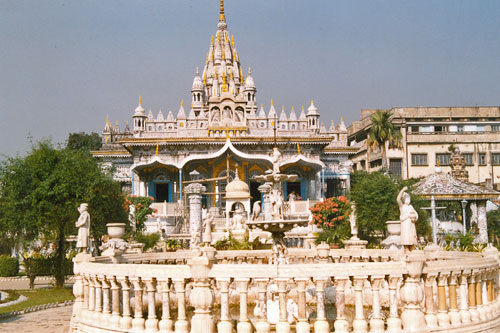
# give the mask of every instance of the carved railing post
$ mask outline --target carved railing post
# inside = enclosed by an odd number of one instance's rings
[[[144,279],[147,289],[148,310],[148,314],[147,318],[145,322],[145,326],[146,332],[158,332],[158,323],[159,321],[156,316],[155,302],[156,282],[156,278],[148,278]]]
[[[145,319],[143,317],[143,283],[139,277],[135,277],[130,279],[134,286],[134,317],[132,321],[132,326],[133,330],[139,331],[144,330]]]
[[[178,312],[178,316],[175,322],[175,333],[187,333],[189,324],[186,318],[185,297],[185,279],[174,279],[174,285],[178,304],[177,306]]]
[[[316,247],[317,256],[319,261],[319,263],[327,263],[329,262],[329,258],[330,248],[325,242],[322,242],[321,244]]]
[[[99,277],[102,286],[103,304],[100,322],[103,326],[107,326],[111,317],[110,290],[110,284],[106,277],[107,276],[101,276]]]
[[[90,295],[89,288],[89,278],[84,275],[82,275],[83,286],[84,298],[82,309],[81,318],[83,320],[88,316],[89,310],[89,299]]]
[[[159,331],[162,333],[173,333],[173,320],[171,319],[170,308],[170,287],[168,278],[165,278],[159,281],[162,295],[162,314],[161,319],[159,322]]]
[[[482,290],[482,275],[480,271],[477,271],[475,278],[476,299],[476,302],[477,310],[479,313],[480,320],[486,320],[486,310],[483,303]]]
[[[370,333],[385,333],[385,327],[384,322],[381,315],[380,298],[380,287],[383,280],[384,276],[372,276],[371,279],[372,295],[373,293],[372,300],[372,317],[370,320]]]
[[[467,290],[467,282],[470,271],[464,270],[460,276],[459,278],[460,288],[460,312],[459,310],[460,318],[462,323],[470,323],[471,321],[471,315],[469,309]]]
[[[210,333],[215,332],[215,323],[211,311],[214,298],[213,293],[210,286],[209,273],[214,261],[215,255],[215,249],[210,247],[204,247],[204,255],[193,257],[190,262],[191,274],[193,281],[193,288],[190,294],[190,302],[194,308],[194,314],[191,320],[191,333]]]
[[[296,333],[310,333],[310,325],[308,321],[306,306],[306,285],[309,279],[295,279],[297,284],[298,302],[298,321],[296,325]]]
[[[95,322],[99,322],[101,317],[102,309],[102,285],[100,281],[99,280],[98,276],[93,276],[95,295],[95,305],[94,312],[92,316],[92,320]]]
[[[450,275],[449,280],[449,317],[452,325],[457,326],[461,324],[461,322],[460,315],[458,310],[457,293],[457,285],[458,275],[459,273],[452,272]]]
[[[240,295],[240,317],[237,326],[237,333],[252,333],[252,326],[249,320],[248,315],[248,291],[249,279],[237,279],[236,282],[238,291]]]
[[[468,283],[468,294],[469,310],[471,318],[471,321],[474,322],[480,321],[479,313],[476,306],[476,295],[475,276],[476,272],[471,272],[471,275],[469,276]]]
[[[492,313],[488,298],[488,290],[487,286],[488,276],[488,271],[484,270],[481,275],[482,279],[481,278],[482,296],[482,301],[485,312],[486,319],[491,319],[492,317]]]
[[[119,277],[118,280],[122,288],[122,316],[120,319],[120,328],[127,330],[132,327],[132,322],[130,304],[130,283],[127,277]]]
[[[81,320],[84,307],[84,297],[85,297],[83,277],[81,274],[77,274],[75,277],[76,280],[73,286],[73,294],[75,297],[75,301],[73,305],[71,321],[70,325],[70,329],[72,330],[76,329],[77,323]]]
[[[443,273],[443,272],[439,274],[438,281],[438,315],[437,313],[438,323],[440,328],[448,328],[450,325],[450,319],[447,311],[446,292],[446,288],[448,280],[449,273],[447,272]]]
[[[229,290],[230,278],[222,279],[217,281],[219,286],[221,301],[221,314],[220,321],[217,325],[217,331],[220,333],[232,333],[233,329],[233,326],[230,320],[229,307]]]
[[[277,280],[279,299],[279,320],[276,326],[276,333],[290,333],[290,324],[288,323],[287,312],[286,288],[288,279],[282,279],[278,278]]]
[[[340,276],[335,278],[336,298],[336,319],[334,325],[335,332],[340,333],[349,333],[349,324],[346,318],[345,309],[345,289],[347,282],[350,279],[346,276]]]
[[[258,301],[260,312],[259,317],[258,315],[258,320],[255,325],[257,333],[270,333],[270,325],[267,319],[267,291],[268,279],[257,279],[256,281],[258,288]]]
[[[327,322],[325,314],[324,293],[325,287],[327,282],[327,278],[319,278],[315,280],[316,289],[317,307],[317,318],[314,324],[314,333],[326,333],[330,332],[328,320]]]
[[[353,278],[353,282],[355,297],[355,318],[353,322],[353,332],[359,333],[363,333],[368,332],[368,324],[365,318],[363,306],[363,291],[364,283],[368,276],[356,276]]]
[[[399,317],[398,312],[398,307],[397,290],[398,284],[401,278],[400,276],[389,276],[389,282],[390,312],[389,317],[387,320],[387,332],[394,333],[402,331],[402,323]]]
[[[425,317],[426,323],[428,328],[438,328],[438,320],[436,314],[436,309],[434,301],[434,284],[436,280],[437,274],[430,273],[425,276],[424,289],[425,287],[425,304],[426,308]]]
[[[424,298],[423,288],[420,282],[420,277],[421,277],[425,260],[425,255],[417,252],[418,251],[414,251],[407,255],[406,266],[408,273],[400,292],[401,294],[401,299],[404,305],[404,308],[401,316],[403,328],[405,332],[423,332],[429,332],[425,322],[425,318],[420,306],[421,303]]]
[[[115,277],[114,277],[110,279],[111,285],[111,302],[112,314],[109,323],[112,328],[119,328],[120,326],[120,318],[121,320],[120,311],[120,287]]]

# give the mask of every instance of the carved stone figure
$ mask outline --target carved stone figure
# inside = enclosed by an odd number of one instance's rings
[[[272,157],[273,169],[273,173],[275,174],[279,174],[280,172],[280,168],[279,166],[282,154],[280,152],[277,147],[274,147],[273,150],[271,157]]]
[[[88,207],[88,203],[82,203],[78,209],[80,216],[78,220],[76,221],[75,226],[79,228],[78,233],[78,237],[76,246],[80,251],[82,253],[87,253],[90,225],[90,216],[87,211]]]
[[[213,222],[214,218],[213,214],[210,212],[208,212],[203,219],[203,233],[202,238],[204,243],[209,245],[211,243],[212,239],[211,227]]]
[[[260,214],[261,210],[261,208],[260,201],[255,201],[253,205],[253,213],[252,220],[257,220]]]
[[[241,206],[238,206],[232,218],[231,229],[234,230],[241,230],[245,229],[243,213]]]
[[[282,219],[283,217],[283,200],[280,193],[278,191],[274,190],[271,193],[271,202],[273,209],[273,213],[274,218],[278,219]]]
[[[407,187],[404,187],[399,193],[397,199],[400,211],[401,231],[401,245],[403,245],[406,250],[413,250],[417,244],[417,237],[415,223],[418,219],[418,214],[411,204],[410,194],[406,193]]]
[[[358,239],[358,230],[356,218],[356,207],[354,202],[351,202],[351,206],[352,210],[350,216],[350,225],[351,229],[352,239]]]

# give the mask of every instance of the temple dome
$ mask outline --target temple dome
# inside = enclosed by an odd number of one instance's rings
[[[226,187],[225,192],[226,190],[226,198],[248,198],[250,194],[248,184],[243,181],[239,180],[238,172],[236,172],[236,176],[234,180],[229,183]]]

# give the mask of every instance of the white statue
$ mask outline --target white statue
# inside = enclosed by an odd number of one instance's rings
[[[241,230],[245,229],[243,213],[241,206],[238,206],[236,209],[232,218],[231,229],[234,230]]]
[[[271,203],[273,208],[273,212],[272,215],[277,219],[282,219],[283,217],[283,201],[280,193],[276,190],[272,190],[271,195]]]
[[[261,210],[260,201],[255,201],[253,205],[253,214],[252,219],[253,221],[257,220],[260,214]]]
[[[203,233],[202,237],[205,244],[210,245],[212,241],[212,239],[211,226],[214,219],[213,213],[209,212],[208,212],[203,219]]]
[[[272,158],[273,168],[273,172],[274,174],[278,174],[280,173],[280,169],[279,164],[282,155],[276,146],[275,148],[274,146],[273,151],[271,156]]]
[[[83,203],[79,206],[78,210],[80,214],[78,221],[76,221],[75,226],[79,228],[78,233],[78,238],[76,246],[80,251],[82,253],[86,254],[87,252],[88,243],[90,226],[90,216],[87,211],[88,207],[88,203]]]
[[[132,227],[134,232],[136,231],[136,227],[135,212],[136,210],[135,205],[131,204],[129,207],[129,221]]]
[[[412,250],[416,248],[417,242],[417,237],[415,223],[418,219],[418,214],[411,204],[411,200],[410,195],[406,193],[407,187],[404,187],[399,193],[397,197],[397,201],[399,206],[400,211],[401,231],[401,245],[403,245],[406,250]]]
[[[356,218],[356,207],[354,202],[351,202],[351,206],[352,210],[350,216],[350,223],[352,238],[356,240],[359,239],[358,236],[358,228]]]

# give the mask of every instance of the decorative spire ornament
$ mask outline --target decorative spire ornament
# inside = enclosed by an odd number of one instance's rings
[[[219,20],[221,21],[225,21],[224,6],[224,1],[222,0],[220,0],[220,13]]]

